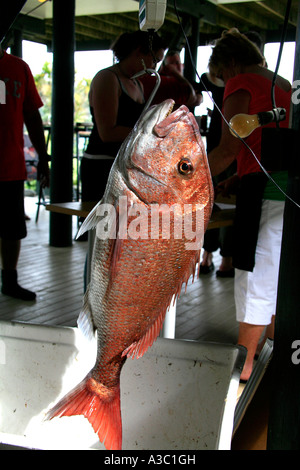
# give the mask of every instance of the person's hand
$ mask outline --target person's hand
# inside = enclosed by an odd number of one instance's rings
[[[203,101],[203,97],[201,93],[195,93],[191,92],[188,100],[186,106],[190,107],[194,107],[199,106],[202,102]]]
[[[215,191],[215,195],[220,194],[224,197],[228,197],[232,194],[236,194],[239,182],[239,178],[236,174],[232,176],[221,182],[216,186]]]
[[[165,65],[164,65],[160,68],[159,73],[161,73],[165,75],[174,76],[176,76],[181,75],[177,67],[173,64],[167,64]]]
[[[37,178],[42,188],[49,187],[50,183],[50,173],[48,161],[50,161],[51,158],[48,154],[47,157],[40,158],[37,168]]]

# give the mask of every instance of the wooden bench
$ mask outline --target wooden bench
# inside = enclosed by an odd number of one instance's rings
[[[208,225],[207,229],[221,228],[222,227],[233,225],[235,210],[234,206],[235,202],[234,198],[224,198],[218,197],[215,202],[220,205],[220,210],[213,211],[210,221]],[[46,209],[50,211],[63,214],[68,215],[76,216],[85,218],[97,203],[93,202],[78,202],[51,203],[46,205]]]

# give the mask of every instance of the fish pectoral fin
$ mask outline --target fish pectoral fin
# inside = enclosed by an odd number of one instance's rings
[[[111,260],[110,269],[111,279],[113,279],[117,272],[117,268],[121,255],[123,243],[123,240],[127,238],[127,212],[130,205],[127,200],[127,206],[126,210],[120,210],[118,203],[115,207],[116,214],[115,225],[114,229],[116,237],[111,240],[113,245],[112,248],[112,256]]]
[[[121,254],[122,248],[122,240],[120,240],[117,236],[116,240],[113,241],[113,245],[112,256],[110,267],[110,276],[111,280],[113,280],[117,273],[118,262],[119,262]]]
[[[94,323],[93,318],[89,304],[88,296],[89,288],[88,288],[85,294],[83,306],[77,321],[78,327],[82,332],[84,336],[91,340],[92,339],[93,339],[96,328]]]
[[[87,231],[96,227],[97,224],[101,218],[97,215],[97,210],[102,201],[103,200],[100,200],[88,215],[82,224],[76,236],[76,240],[77,239]]]

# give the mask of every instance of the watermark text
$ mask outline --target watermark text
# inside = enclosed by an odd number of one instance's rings
[[[294,105],[296,105],[300,103],[300,80],[295,80],[292,84],[292,90],[296,90],[292,92],[292,101]]]
[[[6,104],[6,89],[5,82],[1,80],[0,81],[0,104]]]
[[[291,359],[293,364],[295,365],[299,365],[300,363],[300,340],[294,340],[291,346],[291,348],[295,350],[292,354]]]
[[[204,232],[204,206],[201,204],[174,204],[169,206],[168,204],[145,204],[139,203],[129,204],[126,196],[120,196],[117,206],[109,204],[101,204],[97,209],[97,216],[100,218],[96,228],[96,234],[98,238],[102,240],[118,238],[122,240],[154,240],[163,239],[167,240],[174,239],[181,239],[185,240],[185,248],[188,250],[198,250],[202,247]]]

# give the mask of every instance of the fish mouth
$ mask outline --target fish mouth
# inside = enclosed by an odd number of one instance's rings
[[[183,119],[184,115],[191,114],[188,108],[184,105],[180,106],[179,108],[174,111],[173,110],[175,102],[172,100],[167,100],[161,105],[161,109],[158,109],[158,118],[155,125],[153,127],[153,132],[156,136],[161,137],[165,137],[170,131],[177,122]]]
[[[171,118],[169,117],[175,113],[172,113],[175,103],[173,99],[168,99],[163,102],[157,105],[151,107],[143,114],[141,116],[139,120],[136,125],[136,135],[143,134],[149,135],[153,134],[153,131],[157,125],[161,125],[165,120]]]
[[[192,115],[187,107],[184,105],[173,111],[175,103],[173,99],[168,99],[158,105],[155,105],[148,109],[146,113],[140,117],[128,142],[125,146],[123,145],[127,158],[120,159],[120,168],[127,186],[137,199],[147,205],[149,202],[149,196],[146,191],[152,181],[155,185],[155,194],[161,195],[175,191],[155,172],[155,153],[159,151],[160,141],[167,137],[174,129],[179,121],[186,120],[187,116]],[[151,199],[151,203],[158,202],[155,200]]]
[[[162,123],[172,114],[174,107],[175,103],[173,100],[169,99],[158,105],[156,106],[156,110],[154,107],[154,112],[156,113],[156,117],[155,121],[156,121],[153,127]]]
[[[166,114],[165,117],[165,119],[172,113],[175,103],[174,101],[172,104],[171,102],[169,109]]]

